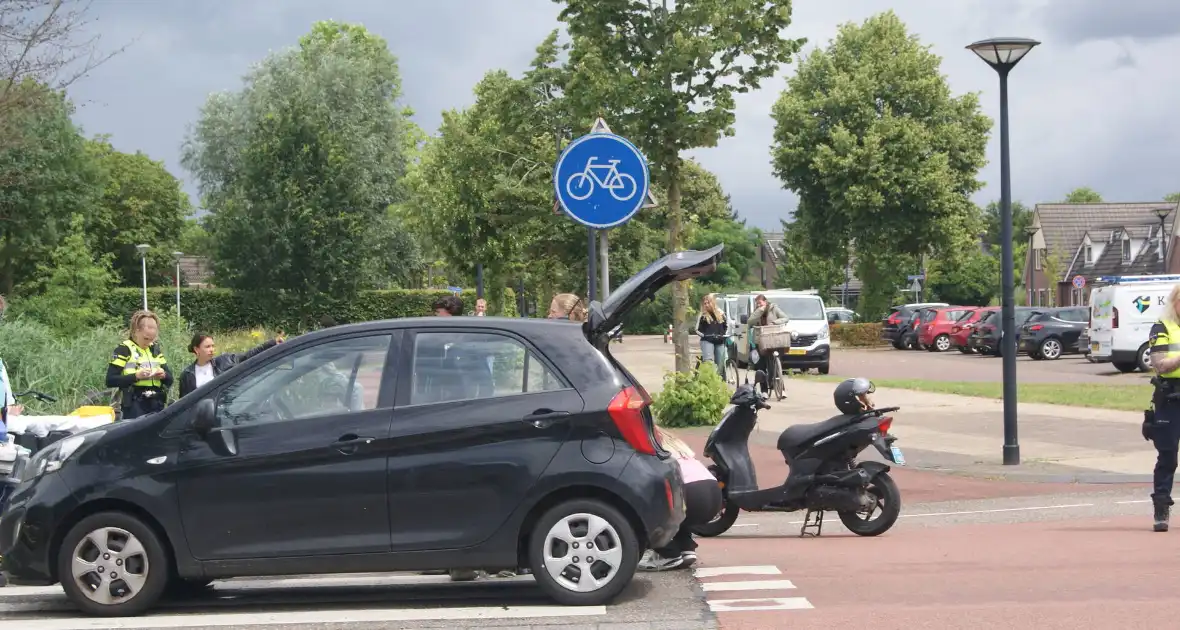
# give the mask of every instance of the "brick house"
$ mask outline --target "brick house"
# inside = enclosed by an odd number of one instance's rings
[[[1088,305],[1090,291],[1102,276],[1177,273],[1180,261],[1174,254],[1176,243],[1177,204],[1166,202],[1146,203],[1038,204],[1034,210],[1029,234],[1014,234],[1013,239],[1030,238],[1021,284],[1028,304],[1036,306],[1063,306]],[[1071,284],[1077,275],[1085,279],[1084,289],[1077,289]]]

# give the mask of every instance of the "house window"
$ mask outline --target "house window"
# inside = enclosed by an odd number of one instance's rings
[[[1129,262],[1131,259],[1131,243],[1129,238],[1124,238],[1122,241],[1122,258],[1124,262]]]
[[[1086,265],[1093,265],[1093,255],[1092,248],[1090,244],[1086,244],[1084,248],[1084,260]]]
[[[1043,252],[1042,248],[1034,250],[1035,265],[1035,269],[1038,271],[1042,270],[1043,261],[1042,263]]]
[[[1038,289],[1037,306],[1043,306],[1047,305],[1047,297],[1048,289]]]

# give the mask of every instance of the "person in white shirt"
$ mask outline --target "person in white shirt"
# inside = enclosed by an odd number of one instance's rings
[[[182,397],[206,384],[219,374],[244,361],[284,341],[284,335],[280,332],[276,338],[244,353],[228,353],[216,355],[215,341],[211,336],[199,333],[192,338],[189,349],[197,359],[181,373],[179,384],[179,395]]]

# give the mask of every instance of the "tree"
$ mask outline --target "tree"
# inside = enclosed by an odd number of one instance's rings
[[[801,198],[796,215],[808,228],[807,239],[818,254],[836,256],[855,240],[857,248],[857,276],[866,284],[861,302],[866,316],[885,311],[898,283],[917,266],[921,255],[960,251],[979,234],[972,225],[979,215],[969,196],[983,186],[976,176],[983,163],[991,121],[981,113],[976,94],[953,96],[940,68],[941,59],[918,41],[892,11],[873,16],[860,24],[842,24],[834,41],[806,57],[772,110],[775,126],[772,164],[777,177]]]
[[[374,248],[364,259],[370,264],[366,272],[366,286],[373,288],[383,289],[402,288],[420,288],[424,280],[427,264],[421,248],[401,217],[391,208],[380,219],[374,227]]]
[[[64,335],[71,336],[100,324],[108,318],[102,304],[113,282],[108,255],[94,256],[87,244],[84,217],[76,213],[70,220],[68,234],[49,256],[48,263],[38,265],[39,274],[45,278],[41,293],[28,297],[18,303],[17,313],[35,319],[52,327]]]
[[[38,104],[21,110],[5,123],[10,131],[20,137],[0,145],[0,293],[10,294],[39,277],[37,270],[40,262],[46,260],[68,230],[69,218],[75,213],[90,214],[101,191],[101,174],[85,150],[85,142],[70,118],[74,108],[61,92],[46,91],[38,87],[25,86],[20,89],[31,89]]]
[[[123,285],[138,285],[141,281],[141,262],[135,246],[141,243],[152,245],[147,255],[149,279],[158,281],[172,274],[173,261],[172,252],[176,250],[185,227],[185,221],[192,209],[188,196],[183,190],[181,182],[169,172],[161,161],[153,160],[141,152],[131,154],[117,151],[104,136],[88,142],[89,152],[105,175],[105,188],[95,213],[88,217],[87,231],[90,236],[92,249],[100,255],[109,255],[116,278]]]
[[[178,249],[187,255],[209,258],[214,250],[212,238],[204,226],[201,219],[194,217],[189,217],[184,220],[178,243]]]
[[[566,4],[560,15],[574,41],[568,64],[574,71],[567,88],[575,111],[604,115],[643,150],[660,185],[667,191],[667,251],[681,250],[685,241],[682,201],[683,168],[682,151],[715,145],[722,135],[733,135],[734,95],[755,89],[791,58],[805,42],[781,36],[791,21],[791,0],[679,0],[671,10],[668,2],[604,2],[600,0],[554,0]],[[687,316],[688,282],[673,284],[673,317],[677,372],[690,370]]]
[[[28,139],[17,133],[11,124],[19,119],[21,114],[40,107],[52,107],[50,93],[62,91],[123,49],[104,54],[98,50],[98,36],[86,37],[82,34],[92,21],[87,14],[91,2],[76,0],[0,0],[0,148]]]
[[[999,286],[1000,262],[997,257],[989,256],[977,248],[949,261],[935,260],[930,263],[927,286],[940,300],[956,305],[987,306],[998,292]]]
[[[1164,200],[1170,203],[1180,203],[1180,192],[1174,192],[1164,196]]]
[[[1103,203],[1103,199],[1099,193],[1088,187],[1079,187],[1068,193],[1064,199],[1064,203],[1083,204],[1094,204]]]
[[[825,296],[835,286],[844,282],[847,269],[847,256],[832,256],[818,254],[810,244],[807,227],[798,220],[789,222],[781,221],[783,231],[782,256],[784,261],[783,280],[788,287],[799,290],[815,289]]]
[[[998,201],[991,201],[985,208],[983,212],[983,218],[985,226],[983,241],[990,247],[997,248],[1001,247],[1001,226],[1000,217],[1001,209]],[[1026,230],[1031,224],[1033,216],[1032,210],[1019,201],[1012,201],[1012,222],[1013,226],[1012,235],[1015,245],[1027,240],[1028,236]]]
[[[384,40],[357,26],[328,21],[317,22],[296,48],[273,54],[245,77],[241,92],[213,95],[203,107],[200,119],[184,144],[182,164],[197,176],[214,242],[214,272],[219,282],[230,288],[249,289],[254,296],[272,300],[291,299],[304,304],[318,299],[344,300],[356,294],[368,277],[366,256],[378,237],[374,228],[403,194],[399,181],[406,169],[408,146],[406,112],[397,104],[401,94],[398,67]]]

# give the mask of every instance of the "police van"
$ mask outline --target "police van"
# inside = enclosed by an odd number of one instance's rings
[[[1150,371],[1149,334],[1151,327],[1161,316],[1168,294],[1176,284],[1180,283],[1180,275],[1099,277],[1097,281],[1108,284],[1093,289],[1090,295],[1091,312],[1088,333],[1090,344],[1090,361],[1112,363],[1120,372]]]

